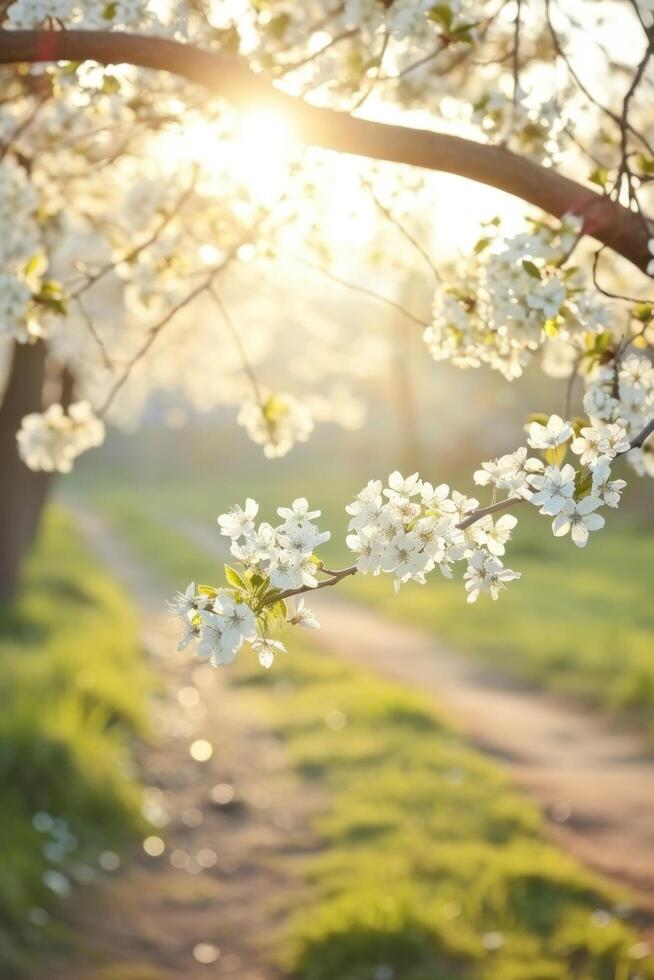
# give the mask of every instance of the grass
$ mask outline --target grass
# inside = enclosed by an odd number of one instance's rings
[[[306,781],[317,780],[328,790],[329,808],[317,820],[324,849],[304,866],[312,898],[291,913],[282,953],[286,969],[297,980],[631,980],[654,977],[654,962],[636,959],[643,949],[625,915],[625,895],[586,871],[543,839],[540,814],[531,802],[509,786],[498,768],[471,749],[445,724],[427,698],[304,647],[294,635],[289,654],[279,657],[272,672],[263,672],[247,655],[240,657],[232,678],[257,693],[263,713],[287,746],[294,765]],[[134,552],[156,564],[161,581],[170,587],[189,578],[211,581],[216,561],[134,501],[131,517],[125,502],[113,512],[118,528],[128,532]]]
[[[149,681],[138,644],[135,619],[125,596],[90,556],[68,517],[54,508],[47,515],[40,539],[28,565],[24,590],[15,608],[0,612],[0,794],[2,801],[2,863],[0,867],[0,973],[16,965],[29,944],[57,931],[46,927],[48,911],[76,880],[88,880],[100,852],[121,846],[139,823],[140,796],[133,776],[129,737],[144,730],[144,703]]]
[[[341,593],[373,605],[386,615],[418,625],[459,648],[538,685],[570,694],[610,710],[629,711],[633,719],[654,735],[654,605],[650,599],[654,591],[654,530],[645,504],[649,487],[638,484],[628,487],[638,507],[623,512],[607,511],[607,528],[592,537],[586,549],[576,549],[569,539],[554,539],[548,521],[527,507],[515,511],[520,520],[506,562],[523,573],[520,581],[512,584],[496,604],[485,596],[474,606],[467,606],[461,577],[450,583],[434,572],[425,587],[408,584],[395,596],[388,576],[352,578],[339,587]],[[335,462],[327,480],[319,467],[279,462],[266,472],[266,480],[246,467],[215,482],[205,474],[192,482],[186,475],[152,478],[136,487],[123,482],[119,488],[109,479],[87,481],[83,487],[103,510],[124,525],[139,523],[143,508],[163,523],[191,522],[210,535],[215,527],[216,515],[251,494],[261,501],[263,519],[274,518],[275,507],[302,493],[324,511],[321,525],[332,530],[332,541],[321,552],[327,561],[338,566],[349,562],[344,542],[346,519],[343,507],[368,476],[368,465],[348,466]],[[182,571],[179,584],[199,578],[191,562]],[[214,567],[212,582],[221,573]]]

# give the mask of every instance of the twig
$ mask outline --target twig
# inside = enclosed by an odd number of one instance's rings
[[[79,295],[75,300],[84,321],[91,335],[95,341],[100,351],[104,365],[107,369],[112,370],[114,366],[108,352],[105,344],[102,338],[98,332],[91,318],[82,301]]]
[[[629,449],[618,453],[617,456],[625,455],[625,454],[634,449],[640,449],[648,438],[654,431],[654,417],[630,442]]]
[[[359,179],[361,183],[371,196],[376,205],[383,215],[390,221],[421,256],[428,265],[437,280],[441,282],[441,277],[437,267],[427,250],[422,245],[415,237],[395,216],[392,212],[378,197],[372,185],[364,176],[360,174]]]
[[[355,564],[338,571],[330,573],[331,577],[318,583],[316,586],[303,586],[293,589],[289,589],[284,591],[262,604],[261,608],[279,601],[308,592],[312,592],[338,584],[344,578],[355,575],[358,570]]]
[[[460,523],[456,525],[458,529],[464,530],[471,526],[484,517],[525,502],[526,498],[518,497],[513,497],[500,501],[483,508],[479,508],[474,511]]]
[[[378,57],[378,64],[374,75],[368,87],[350,109],[350,115],[362,107],[374,90],[377,84],[380,80],[383,61],[386,53],[390,37],[389,33],[385,32],[380,53]]]
[[[332,281],[344,287],[370,297],[392,308],[419,326],[424,327],[429,326],[429,322],[417,316],[395,301],[365,286],[347,280],[337,275],[328,269],[303,257],[294,256],[295,260],[320,273]]]
[[[635,303],[648,302],[642,298],[629,296],[612,292],[604,288],[599,282],[599,262],[602,254],[607,246],[603,245],[594,253],[592,269],[592,278],[594,286],[600,293],[608,298],[624,301],[631,303]]]
[[[190,185],[180,196],[175,205],[165,214],[152,233],[143,241],[134,247],[120,259],[106,263],[95,273],[86,276],[86,281],[71,294],[71,299],[77,299],[106,275],[122,263],[130,263],[151,245],[155,243],[163,232],[180,212],[194,190],[197,176],[195,167]]]
[[[230,334],[239,353],[243,369],[247,375],[251,383],[255,397],[259,407],[263,409],[264,404],[261,391],[257,377],[247,355],[244,343],[237,328],[213,282],[208,287],[209,294],[217,306],[222,316],[224,322]]]

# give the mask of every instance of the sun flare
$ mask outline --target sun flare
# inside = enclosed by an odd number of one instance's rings
[[[202,164],[205,170],[212,170],[206,166],[209,161],[215,164],[215,180],[226,178],[244,185],[253,198],[264,204],[271,203],[281,194],[287,181],[289,164],[297,150],[298,144],[290,121],[280,111],[262,107],[256,107],[238,114],[229,130],[209,119],[194,119],[177,132],[162,134],[157,147],[158,156],[173,169],[183,162]]]

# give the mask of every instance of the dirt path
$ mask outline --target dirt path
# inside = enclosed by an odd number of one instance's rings
[[[87,888],[72,900],[69,919],[73,935],[81,938],[72,953],[33,976],[33,980],[184,980],[210,976],[233,977],[237,980],[275,980],[279,975],[271,959],[273,933],[283,920],[290,901],[303,897],[293,871],[300,856],[318,845],[308,828],[308,818],[323,802],[294,779],[280,743],[262,728],[247,694],[229,686],[229,672],[215,670],[175,651],[178,628],[162,608],[162,588],[131,562],[128,555],[96,518],[84,517],[83,526],[96,553],[128,588],[148,624],[144,639],[163,689],[153,708],[156,744],[141,748],[140,761],[146,788],[146,811],[160,829],[147,830],[149,850],[157,852],[165,839],[165,851],[151,857],[140,847],[124,869],[97,888]],[[204,762],[192,757],[192,746],[197,757],[212,753]]]
[[[588,865],[635,888],[652,920],[650,935],[654,935],[654,753],[643,737],[620,729],[618,724],[563,698],[534,689],[446,647],[428,632],[399,624],[362,605],[343,599],[336,590],[325,590],[310,598],[309,605],[318,613],[323,629],[312,634],[313,643],[332,654],[341,656],[426,692],[433,692],[471,742],[482,751],[497,758],[515,782],[539,801],[548,817],[548,830],[554,839]],[[188,521],[182,531],[225,560],[220,538]]]
[[[323,592],[310,600],[324,627],[311,637],[321,648],[436,695],[475,746],[499,759],[514,781],[537,799],[549,817],[551,835],[585,863],[636,888],[654,915],[654,758],[650,747],[638,735],[619,730],[615,724],[564,699],[530,688],[446,648],[425,631],[398,624],[365,607]]]

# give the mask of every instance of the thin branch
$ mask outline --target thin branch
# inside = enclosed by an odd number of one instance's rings
[[[617,454],[618,456],[623,455],[634,449],[640,449],[649,437],[654,431],[654,417],[630,442],[630,449]]]
[[[239,353],[243,369],[247,375],[251,383],[257,404],[263,409],[264,402],[262,396],[261,389],[256,375],[248,358],[244,343],[238,330],[213,282],[208,286],[208,292],[218,308],[222,316],[224,322],[230,334]]]
[[[575,360],[574,364],[566,385],[566,391],[563,418],[568,419],[570,418],[572,399],[575,381],[577,380],[583,357],[583,355],[579,355]]]
[[[551,0],[545,0],[546,18],[549,32],[555,52],[564,62],[570,75],[582,93],[595,107],[609,118],[618,126],[620,126],[620,116],[615,112],[595,98],[577,73],[561,43],[551,20]],[[637,130],[629,124],[629,129],[643,144],[649,153],[654,153],[652,147],[646,138]]]
[[[3,161],[12,145],[32,124],[41,110],[48,100],[49,96],[45,96],[37,100],[31,110],[26,117],[11,134],[4,145],[0,143],[0,163]]]
[[[608,290],[601,285],[599,281],[599,262],[602,254],[607,246],[603,246],[596,251],[593,258],[592,273],[592,278],[595,288],[603,295],[608,298],[634,303],[648,302],[641,298],[615,293]]]
[[[315,586],[303,586],[293,589],[286,590],[275,596],[262,604],[260,608],[270,605],[285,599],[336,585],[344,578],[357,574],[358,568],[354,565],[338,571],[327,573],[332,576],[325,580],[321,581]]]
[[[359,175],[359,180],[363,186],[369,193],[377,207],[381,212],[398,230],[401,234],[420,255],[428,265],[437,280],[441,282],[441,277],[437,267],[426,249],[378,197],[373,186],[363,175]]]
[[[93,60],[102,64],[128,64],[172,72],[228,99],[237,106],[261,105],[285,112],[294,124],[298,138],[306,143],[345,153],[457,174],[512,194],[558,218],[571,211],[586,218],[584,230],[645,271],[650,258],[647,233],[637,214],[575,181],[500,147],[426,130],[381,123],[311,104],[282,92],[248,69],[247,63],[238,56],[202,50],[191,45],[158,37],[106,31],[0,31],[0,64]]]
[[[359,97],[349,111],[352,114],[361,108],[365,103],[374,90],[381,77],[381,70],[390,39],[390,35],[387,30],[384,35],[376,69],[373,77],[369,85]]]
[[[301,68],[306,66],[319,58],[325,53],[342,41],[351,38],[357,33],[356,29],[348,29],[334,36],[320,48],[303,58],[291,63],[284,64],[281,71],[274,77],[282,78]]]
[[[517,105],[520,88],[519,82],[520,62],[520,41],[522,4],[522,0],[516,0],[516,11],[514,29],[514,41],[511,53],[513,86],[512,103],[515,111]]]
[[[295,260],[320,273],[332,281],[346,288],[360,293],[383,303],[401,314],[419,326],[424,327],[429,326],[429,322],[417,316],[395,301],[365,286],[347,280],[337,275],[328,269],[303,257],[302,258],[295,256]]]
[[[479,508],[472,512],[461,522],[457,525],[457,529],[464,530],[471,526],[486,516],[493,514],[525,502],[527,498],[515,497],[500,501],[483,508]]]
[[[104,341],[98,332],[92,319],[85,307],[80,296],[76,296],[75,300],[86,326],[97,345],[100,351],[105,368],[112,370],[114,366],[109,355]]]
[[[134,247],[121,258],[107,263],[95,273],[86,275],[86,281],[71,294],[71,299],[77,299],[106,275],[115,269],[118,264],[133,262],[143,251],[156,242],[164,231],[181,211],[188,200],[194,189],[197,175],[195,170],[190,184],[180,196],[175,204],[163,217],[151,234],[143,241]]]
[[[165,328],[179,313],[204,292],[210,288],[216,277],[226,269],[237,256],[240,248],[251,238],[253,233],[271,212],[264,210],[247,230],[245,234],[231,247],[222,261],[210,270],[208,276],[197,286],[192,290],[154,326],[150,327],[143,342],[136,352],[124,367],[123,371],[110,390],[106,399],[99,411],[99,415],[104,416],[128,379],[134,367],[147,353],[157,338]]]
[[[122,372],[111,388],[104,402],[98,412],[98,416],[104,416],[110,408],[116,397],[127,381],[135,366],[147,353],[157,338],[164,329],[176,316],[209,287],[213,273],[196,287],[181,301],[175,306],[156,324],[148,330],[144,341],[127,363]]]

